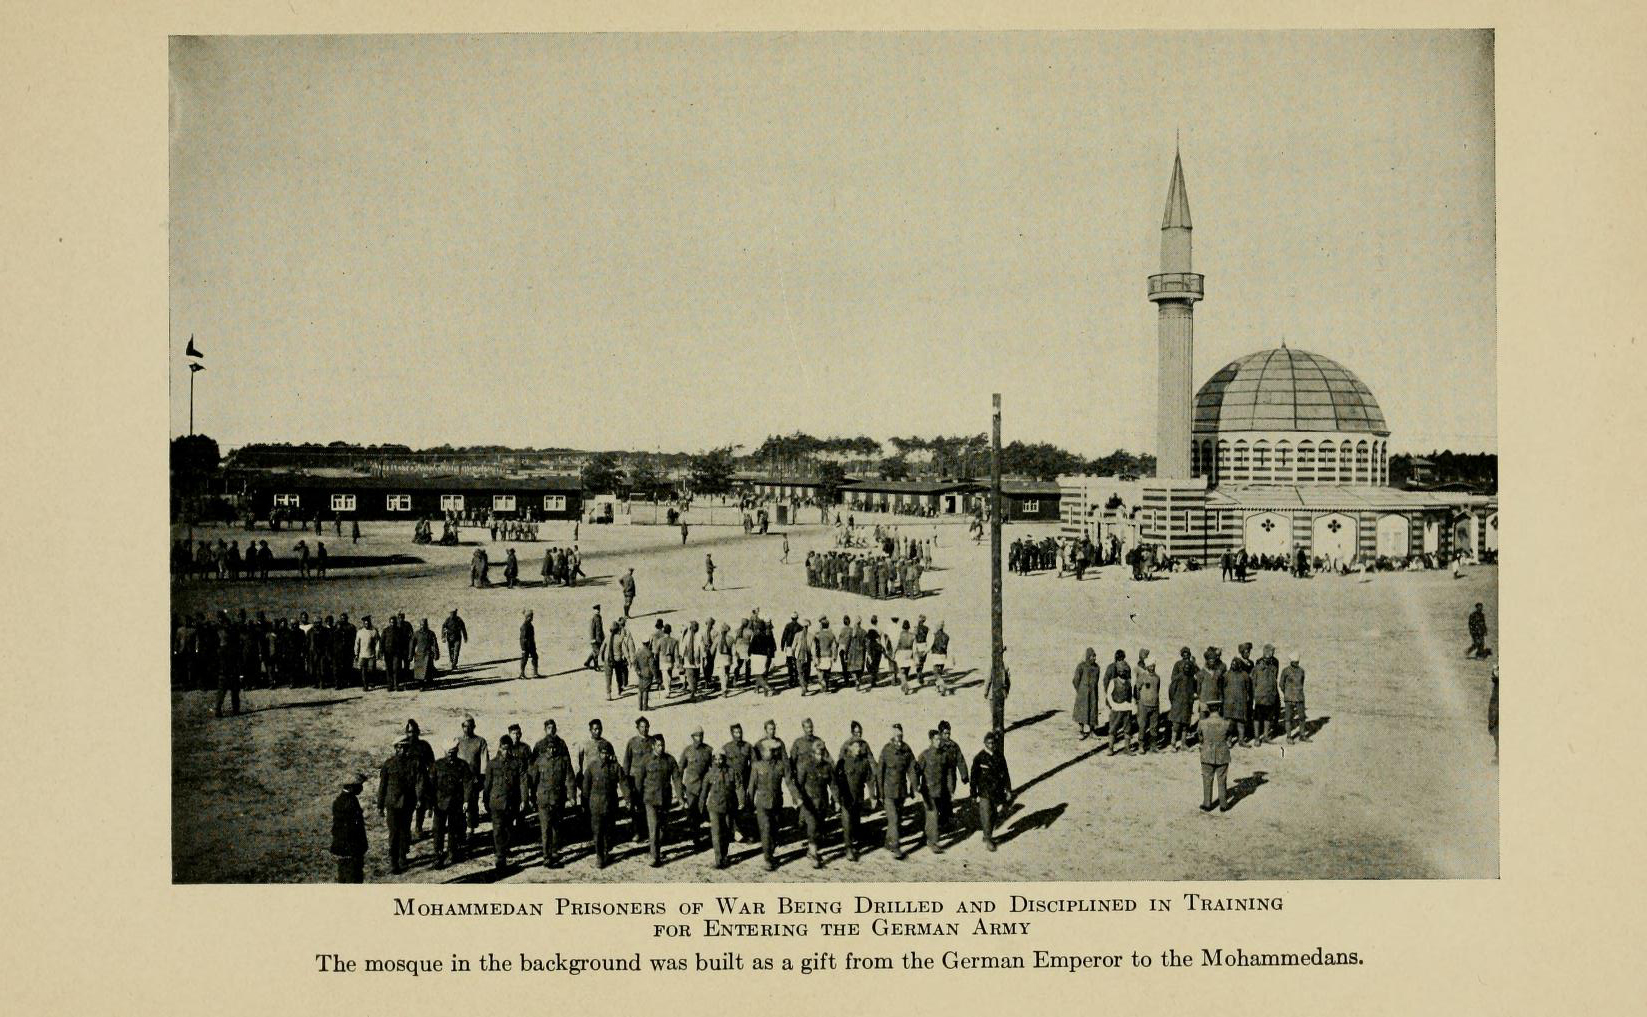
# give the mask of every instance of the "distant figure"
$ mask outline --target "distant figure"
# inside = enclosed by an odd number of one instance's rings
[[[1477,659],[1487,656],[1489,652],[1484,644],[1487,634],[1487,625],[1483,604],[1478,602],[1469,616],[1467,624],[1471,642],[1466,655]]]
[[[532,610],[526,610],[519,632],[520,660],[519,678],[526,678],[526,664],[530,661],[534,678],[540,677]]]
[[[351,519],[351,544],[358,544],[360,537],[360,529],[358,520]]]
[[[1488,717],[1487,721],[1488,729],[1494,740],[1494,747],[1493,762],[1498,763],[1499,748],[1499,666],[1495,664],[1491,670],[1492,689],[1488,705]]]
[[[1298,656],[1295,652],[1290,656],[1288,666],[1281,671],[1279,679],[1280,689],[1284,704],[1284,723],[1288,743],[1298,740],[1309,741],[1305,705],[1305,670],[1300,666]]]
[[[706,553],[705,562],[706,581],[702,588],[703,590],[714,591],[714,579],[715,567],[711,555]]]
[[[341,790],[332,805],[332,834],[331,853],[337,860],[337,883],[364,883],[364,858],[368,845],[365,821],[358,798],[366,779],[364,774],[357,772],[343,779]]]
[[[442,635],[446,643],[451,670],[455,672],[458,668],[462,646],[468,638],[467,628],[463,619],[459,616],[457,608],[453,608],[448,616],[443,622]]]
[[[688,525],[683,519],[680,523],[681,542],[683,546],[687,543],[688,535]]]
[[[328,553],[323,542],[317,540],[315,566],[316,577],[322,579],[326,577],[328,562]]]
[[[629,568],[620,579],[619,583],[623,598],[623,616],[627,618],[631,617],[631,608],[636,595],[636,586],[633,568]]]
[[[506,587],[511,589],[517,587],[519,572],[519,566],[515,549],[511,547],[507,549],[504,567],[504,577]]]

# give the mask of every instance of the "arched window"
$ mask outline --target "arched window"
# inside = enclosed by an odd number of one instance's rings
[[[1270,446],[1267,440],[1259,439],[1254,444],[1253,448],[1254,468],[1255,472],[1259,471],[1268,472],[1272,466]]]
[[[1294,466],[1292,445],[1289,441],[1283,439],[1278,442],[1276,447],[1275,466],[1277,477],[1281,479],[1292,479],[1292,471]]]
[[[1234,443],[1233,452],[1232,475],[1237,479],[1244,479],[1248,476],[1249,464],[1248,456],[1249,448],[1247,442],[1243,439],[1239,439]]]
[[[1339,452],[1339,468],[1338,477],[1340,483],[1352,483],[1353,457],[1353,448],[1350,442],[1346,441],[1341,444]]]
[[[1362,440],[1357,443],[1355,450],[1355,462],[1354,475],[1356,482],[1363,484],[1371,482],[1370,456],[1370,447],[1368,441]]]
[[[1228,474],[1231,467],[1231,450],[1230,443],[1226,440],[1220,439],[1217,445],[1217,462],[1216,471],[1219,476]]]
[[[1313,481],[1315,477],[1315,467],[1316,457],[1315,444],[1309,440],[1303,440],[1299,445],[1296,473],[1299,480],[1305,482]]]
[[[1201,459],[1201,451],[1202,447],[1200,443],[1192,441],[1192,476],[1201,474],[1203,470]]]

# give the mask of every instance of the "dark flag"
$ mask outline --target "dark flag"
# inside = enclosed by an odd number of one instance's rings
[[[198,372],[206,369],[203,365],[195,363],[190,363],[189,366],[191,372]]]
[[[203,354],[195,347],[192,334],[191,335],[185,351],[187,356],[198,358],[203,358]]]

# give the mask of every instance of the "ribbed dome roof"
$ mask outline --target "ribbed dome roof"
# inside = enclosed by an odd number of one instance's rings
[[[1284,346],[1251,354],[1225,365],[1197,393],[1193,430],[1199,433],[1249,430],[1351,432],[1385,435],[1389,433],[1382,411],[1369,388],[1355,374],[1329,358]]]

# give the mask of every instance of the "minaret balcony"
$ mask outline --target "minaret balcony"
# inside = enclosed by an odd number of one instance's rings
[[[1148,281],[1150,301],[1180,300],[1193,301],[1202,299],[1204,295],[1204,276],[1196,273],[1163,273],[1150,276]]]

